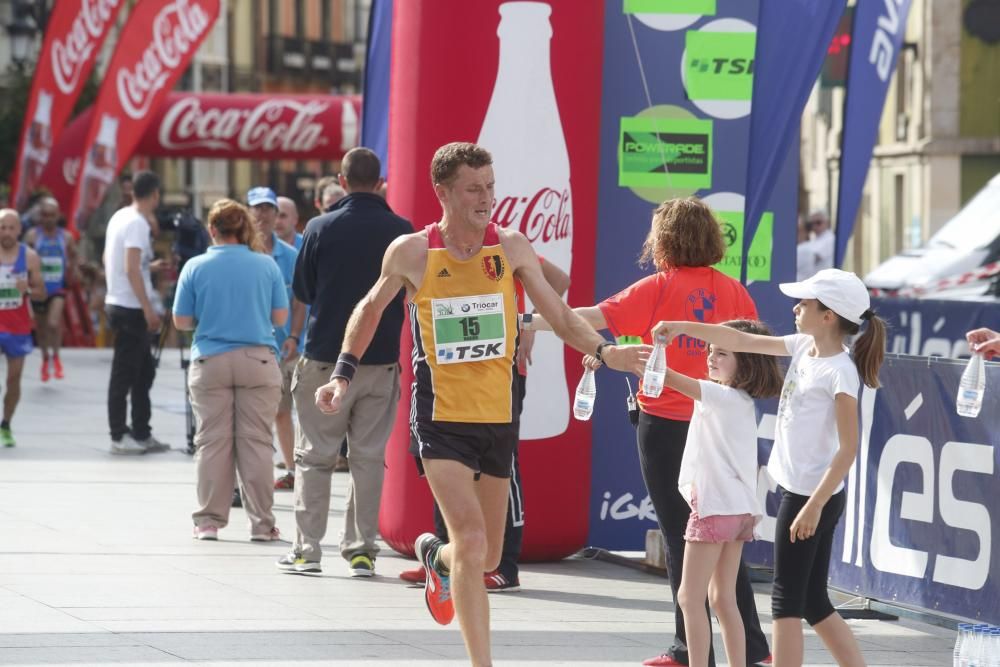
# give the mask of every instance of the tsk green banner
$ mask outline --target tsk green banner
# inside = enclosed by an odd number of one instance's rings
[[[707,32],[695,30],[686,32],[685,64],[685,86],[690,100],[726,100],[749,101],[752,95],[753,67],[756,39],[756,32]]]
[[[627,14],[636,13],[685,14],[715,15],[716,10],[716,0],[624,0],[623,12]]]
[[[762,216],[750,246],[747,267],[747,278],[751,281],[766,282],[771,280],[773,241],[773,213],[765,212]],[[739,281],[742,255],[744,224],[744,216],[743,212],[716,211],[727,248],[724,258],[714,268]]]
[[[712,121],[696,119],[678,119],[647,117],[621,117],[619,151],[619,185],[626,187],[661,187],[706,189],[712,186]]]

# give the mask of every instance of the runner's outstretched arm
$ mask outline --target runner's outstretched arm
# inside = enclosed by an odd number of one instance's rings
[[[504,250],[526,292],[539,312],[551,326],[554,332],[570,346],[585,354],[594,354],[602,344],[609,343],[586,320],[567,306],[545,280],[537,256],[527,239],[521,233],[507,231],[502,235]],[[641,374],[650,350],[650,346],[619,346],[608,344],[602,347],[601,354],[603,362],[611,368]]]

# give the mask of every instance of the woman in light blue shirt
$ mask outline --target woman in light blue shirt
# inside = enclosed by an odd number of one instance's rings
[[[253,541],[271,541],[279,538],[273,514],[272,427],[280,396],[281,382],[274,329],[286,323],[289,305],[284,281],[275,262],[264,253],[248,210],[234,200],[222,199],[212,206],[208,218],[208,228],[213,244],[205,254],[188,260],[180,275],[175,296],[173,320],[177,330],[194,331],[189,382],[191,401],[198,425],[195,434],[198,508],[193,514],[195,539],[216,540],[218,530],[227,525],[235,478],[238,471]]]

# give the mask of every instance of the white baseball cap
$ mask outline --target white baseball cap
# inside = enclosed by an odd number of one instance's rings
[[[851,322],[861,325],[871,306],[869,293],[863,282],[853,273],[835,269],[824,269],[804,281],[792,283],[782,283],[778,286],[783,294],[796,299],[815,299],[840,316]]]

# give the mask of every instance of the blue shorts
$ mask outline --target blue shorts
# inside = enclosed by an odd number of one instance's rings
[[[26,356],[31,353],[34,347],[31,334],[17,334],[0,332],[0,353],[11,358],[17,358]]]

